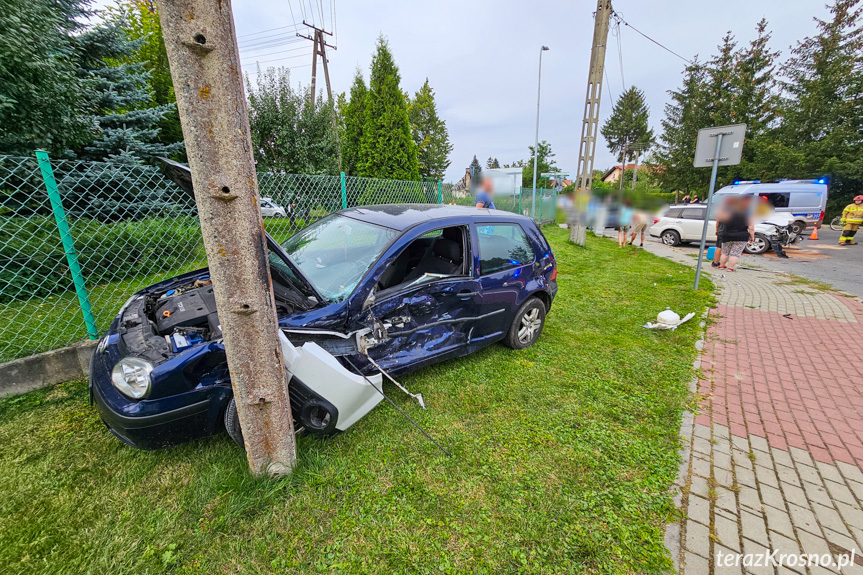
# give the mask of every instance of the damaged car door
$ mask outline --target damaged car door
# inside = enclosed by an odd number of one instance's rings
[[[395,372],[408,367],[413,368],[445,358],[463,354],[469,342],[479,311],[480,292],[479,283],[472,275],[468,226],[452,226],[423,233],[389,257],[382,258],[380,274],[366,302],[364,317],[376,324],[382,332],[377,338],[378,342],[367,350],[369,356],[383,368]]]

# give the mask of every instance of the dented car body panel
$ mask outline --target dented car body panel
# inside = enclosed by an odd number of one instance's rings
[[[330,368],[355,366],[362,372],[340,376],[348,386],[353,375],[380,381],[380,374],[369,358],[390,374],[403,373],[444,360],[466,355],[504,338],[519,308],[530,298],[539,298],[548,312],[556,293],[556,264],[548,243],[532,219],[510,213],[466,207],[404,204],[353,208],[327,216],[281,245],[268,238],[269,255],[281,331],[291,345],[300,350],[309,343],[309,365],[319,361],[320,376],[306,369],[300,377],[293,373],[289,386],[295,425],[314,433],[316,428],[300,418],[310,403],[344,406],[337,410],[338,431],[357,420],[355,415],[378,401],[367,388],[356,406],[337,397]],[[156,448],[218,433],[232,393],[226,359],[206,268],[161,282],[138,292],[120,311],[94,354],[90,371],[91,396],[110,431],[128,444],[143,448]],[[117,368],[132,356],[145,360],[152,369],[144,376],[122,372],[147,390],[134,398],[116,388]],[[374,258],[357,255],[375,253]]]

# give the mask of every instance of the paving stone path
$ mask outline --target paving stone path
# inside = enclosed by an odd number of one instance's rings
[[[718,306],[711,311],[699,361],[696,389],[700,399],[698,414],[686,414],[680,434],[685,439],[684,462],[679,475],[677,500],[683,519],[668,526],[666,541],[680,574],[818,574],[839,572],[837,558],[855,553],[854,564],[842,568],[840,573],[863,574],[863,373],[860,360],[863,347],[863,303],[780,274],[751,270],[720,274],[708,267],[708,272],[720,290]],[[650,243],[648,250],[694,266],[693,259],[663,245]],[[747,554],[762,554],[777,553],[763,565],[741,565]],[[818,554],[820,564],[793,562],[790,555]],[[779,560],[784,553],[787,559],[784,565]],[[825,555],[832,562],[824,567]]]

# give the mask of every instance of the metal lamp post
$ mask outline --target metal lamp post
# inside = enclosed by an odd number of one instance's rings
[[[537,99],[537,109],[536,124],[535,139],[534,154],[533,177],[532,209],[530,217],[535,218],[536,210],[536,192],[537,170],[538,142],[538,138],[540,107],[541,77],[542,52],[550,50],[547,46],[542,46],[540,51],[539,60],[538,92]]]

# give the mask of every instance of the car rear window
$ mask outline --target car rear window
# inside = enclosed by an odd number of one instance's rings
[[[484,275],[530,263],[535,259],[532,247],[523,229],[518,224],[496,224],[494,225],[479,225],[477,229],[479,238],[480,272]]]
[[[664,217],[671,218],[679,218],[682,210],[682,208],[671,208],[665,213]]]

